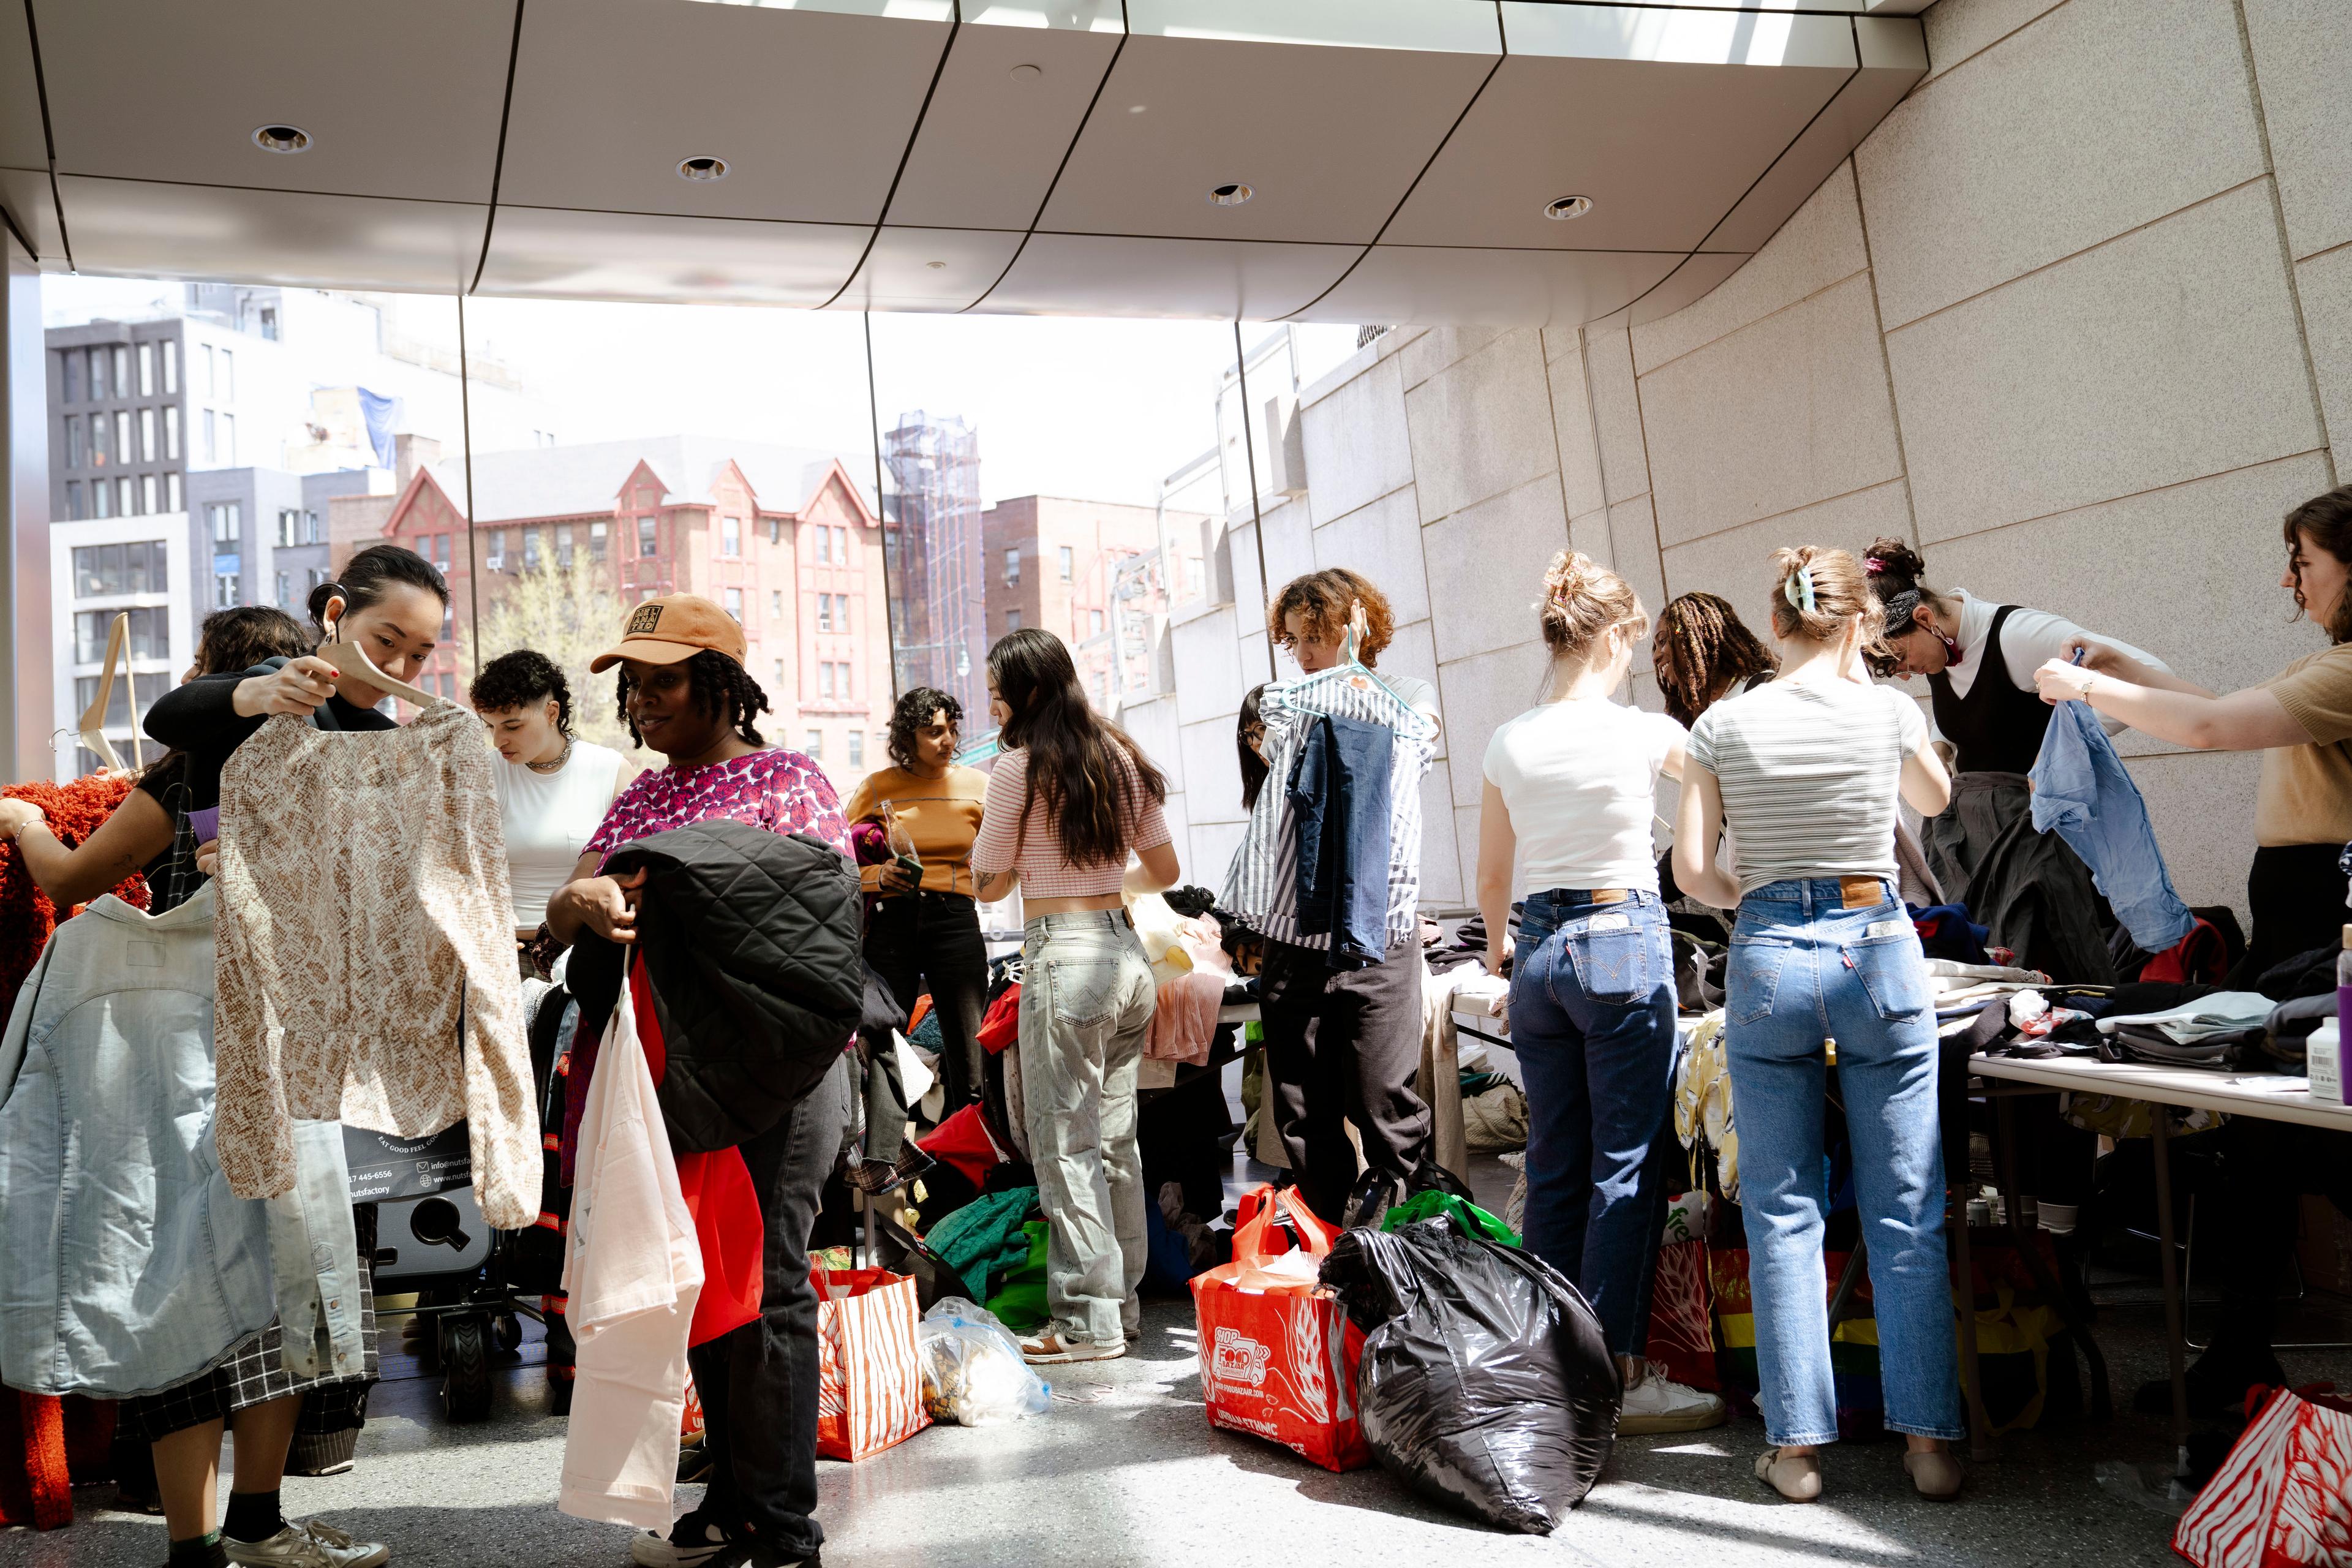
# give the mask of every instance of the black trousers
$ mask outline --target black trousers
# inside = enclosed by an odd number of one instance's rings
[[[2247,889],[2252,924],[2247,954],[2225,983],[2230,989],[2253,989],[2253,982],[2279,963],[2315,949],[2337,947],[2342,926],[2352,922],[2352,910],[2346,905],[2347,878],[2336,867],[2340,845],[2315,844],[2258,847],[2250,868]]]
[[[2302,1194],[2324,1194],[2347,1215],[2352,1216],[2352,1132],[2244,1117],[2232,1120],[2213,1135],[2221,1141],[2221,1215],[2210,1229],[2200,1218],[2200,1230],[2220,1237],[2223,1310],[2213,1349],[2251,1355],[2269,1353],[2273,1342],[2276,1294],[2298,1232]]]
[[[877,900],[866,923],[864,955],[902,1007],[909,1009],[928,987],[940,1018],[942,1044],[939,1066],[948,1114],[980,1098],[984,1051],[977,1040],[988,989],[988,962],[974,900],[967,895],[924,891]],[[897,1158],[908,1110],[894,1059],[886,1064],[877,1061],[866,1079],[866,1158],[886,1161]]]
[[[1331,970],[1324,952],[1269,942],[1261,979],[1261,1012],[1273,1114],[1300,1190],[1316,1215],[1336,1226],[1360,1171],[1343,1123],[1355,1123],[1368,1162],[1402,1178],[1420,1165],[1430,1146],[1432,1114],[1414,1090],[1423,1036],[1422,960],[1417,943],[1395,942],[1379,965],[1351,970]]]
[[[815,1468],[820,1384],[817,1297],[810,1279],[808,1248],[824,1184],[838,1162],[851,1118],[852,1058],[846,1056],[773,1129],[740,1148],[761,1203],[764,1225],[762,1299],[760,1318],[689,1351],[689,1365],[704,1411],[712,1470],[703,1507],[729,1524],[751,1531],[787,1561],[814,1554],[823,1542],[823,1529],[812,1517],[817,1502]]]

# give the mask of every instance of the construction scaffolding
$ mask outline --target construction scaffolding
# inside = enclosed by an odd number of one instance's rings
[[[960,416],[933,417],[918,409],[905,414],[885,437],[885,459],[897,489],[895,513],[885,518],[885,542],[895,637],[893,657],[898,691],[927,685],[947,691],[961,701],[967,716],[985,712],[985,585],[977,432]]]

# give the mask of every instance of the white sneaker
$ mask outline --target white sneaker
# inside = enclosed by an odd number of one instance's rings
[[[726,1550],[730,1541],[717,1521],[698,1509],[680,1518],[667,1535],[643,1531],[631,1541],[631,1558],[637,1568],[697,1568]]]
[[[259,1542],[243,1542],[224,1536],[222,1545],[231,1563],[269,1565],[273,1568],[381,1568],[392,1555],[386,1544],[359,1542],[346,1532],[315,1519],[304,1521],[291,1521],[274,1536]]]
[[[1717,1394],[1696,1390],[1653,1373],[1623,1395],[1617,1430],[1620,1436],[1688,1432],[1718,1426],[1727,1421],[1727,1403]]]

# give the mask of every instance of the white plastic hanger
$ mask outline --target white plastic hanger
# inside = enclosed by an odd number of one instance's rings
[[[1433,739],[1434,726],[1357,657],[1358,637],[1352,616],[1343,639],[1341,662],[1324,670],[1315,672],[1288,686],[1286,690],[1292,696],[1329,679],[1348,679],[1362,689],[1366,680],[1386,694],[1395,705],[1398,717],[1413,721],[1413,732],[1421,739]]]

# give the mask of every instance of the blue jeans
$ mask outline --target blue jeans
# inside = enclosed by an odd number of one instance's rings
[[[1825,1039],[1833,1039],[1876,1320],[1886,1426],[1908,1434],[1952,1440],[1965,1436],[1958,1380],[1954,1310],[1943,1235],[1945,1188],[1937,1094],[1937,1028],[1919,942],[1896,893],[1877,879],[1850,879],[1862,907],[1847,907],[1839,879],[1779,881],[1746,894],[1738,910],[1727,975],[1727,1049],[1739,1142],[1740,1199],[1748,1245],[1761,1405],[1769,1439],[1778,1446],[1830,1444],[1838,1438],[1823,1259]]]
[[[1666,1197],[1662,1166],[1676,1053],[1674,971],[1666,915],[1656,893],[1629,889],[1613,901],[1598,902],[1591,890],[1556,889],[1534,894],[1525,903],[1509,1000],[1512,1036],[1529,1103],[1524,1245],[1576,1283],[1593,1306],[1612,1354],[1643,1354]]]

